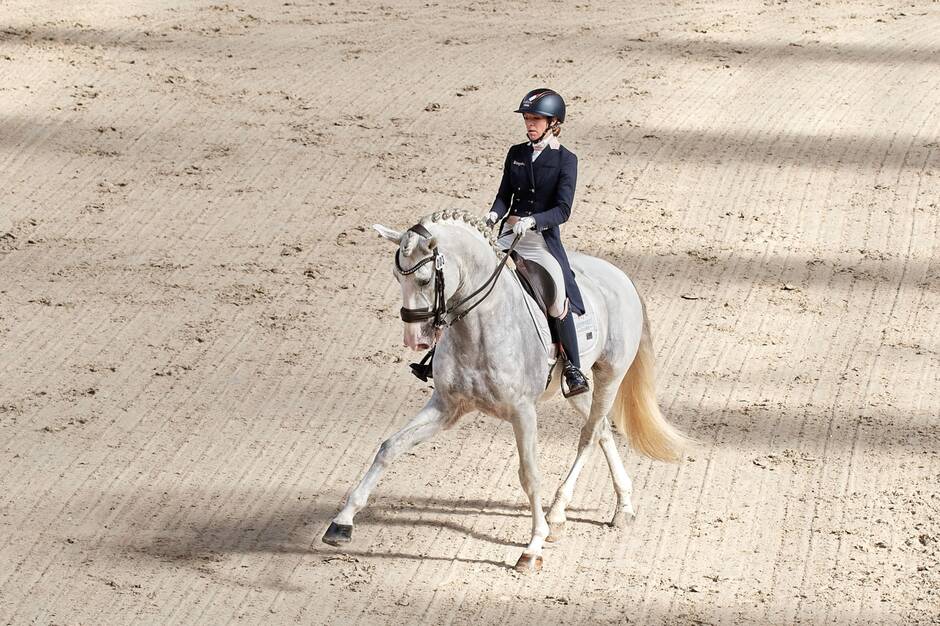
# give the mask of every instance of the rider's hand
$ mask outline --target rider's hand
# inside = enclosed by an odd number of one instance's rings
[[[520,236],[526,232],[535,228],[536,223],[533,217],[522,217],[517,221],[513,227],[513,231],[515,235]]]
[[[486,217],[486,225],[490,228],[494,227],[499,218],[498,214],[496,212],[490,211]]]

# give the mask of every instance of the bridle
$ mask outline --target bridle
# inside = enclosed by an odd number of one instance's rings
[[[432,307],[413,308],[401,307],[400,312],[401,319],[407,323],[421,322],[433,319],[434,329],[444,329],[458,322],[477,306],[485,300],[495,287],[497,279],[521,236],[518,234],[503,258],[483,285],[459,302],[448,307],[446,302],[444,276],[444,257],[435,244],[431,256],[423,258],[408,270],[402,267],[400,261],[401,250],[396,251],[395,259],[396,269],[404,276],[411,275],[428,263],[433,263],[434,271],[434,302]],[[407,229],[424,238],[431,239],[433,235],[420,223]],[[477,301],[461,312],[455,313],[460,308],[486,289],[487,291]]]

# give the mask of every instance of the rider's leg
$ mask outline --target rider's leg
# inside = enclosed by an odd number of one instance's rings
[[[580,362],[578,341],[574,317],[569,307],[565,307],[564,316],[556,321],[556,326],[561,344],[567,358],[563,373],[568,390],[563,394],[568,397],[589,391],[588,381],[580,370]]]
[[[580,362],[578,341],[575,323],[573,314],[568,310],[564,316],[557,321],[557,327],[559,334],[559,338],[566,355],[568,362],[580,370]]]

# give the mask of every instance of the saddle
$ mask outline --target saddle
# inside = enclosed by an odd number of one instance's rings
[[[550,323],[551,317],[547,311],[556,298],[556,286],[549,273],[544,267],[533,261],[524,259],[513,252],[512,256],[516,266],[516,275],[522,288],[527,293],[527,304],[549,354],[549,362],[554,362],[556,356],[556,348],[559,341],[555,325]],[[579,352],[583,355],[592,349],[596,342],[597,328],[591,303],[585,299],[586,313],[574,316],[579,345]],[[542,314],[541,319],[535,312],[535,306]],[[528,303],[534,303],[534,307]]]
[[[535,302],[545,317],[549,318],[548,309],[554,301],[556,296],[556,286],[550,274],[544,267],[533,261],[524,259],[513,251],[512,255],[522,287]]]

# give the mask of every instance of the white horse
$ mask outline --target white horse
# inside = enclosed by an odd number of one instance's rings
[[[519,455],[519,479],[532,507],[532,538],[515,566],[518,571],[541,569],[543,543],[561,537],[566,519],[566,509],[589,451],[599,443],[610,469],[618,506],[610,524],[621,528],[636,515],[631,502],[632,485],[613,439],[609,416],[637,451],[657,460],[676,461],[688,439],[662,417],[655,400],[653,351],[645,307],[633,284],[623,272],[601,259],[574,253],[570,259],[584,299],[596,318],[598,335],[592,350],[581,357],[582,365],[593,372],[593,393],[569,398],[584,420],[575,460],[559,489],[546,519],[539,496],[540,480],[537,459],[537,402],[558,391],[561,367],[551,369],[546,351],[525,305],[526,296],[510,271],[494,272],[501,260],[494,238],[481,220],[465,212],[445,211],[426,217],[404,233],[376,224],[379,234],[399,246],[394,273],[403,291],[404,344],[419,351],[437,345],[433,361],[434,393],[418,414],[381,445],[368,471],[351,492],[322,539],[332,546],[350,542],[354,516],[361,510],[387,467],[398,456],[454,424],[461,416],[476,410],[512,423]],[[545,388],[551,370],[552,380]]]

